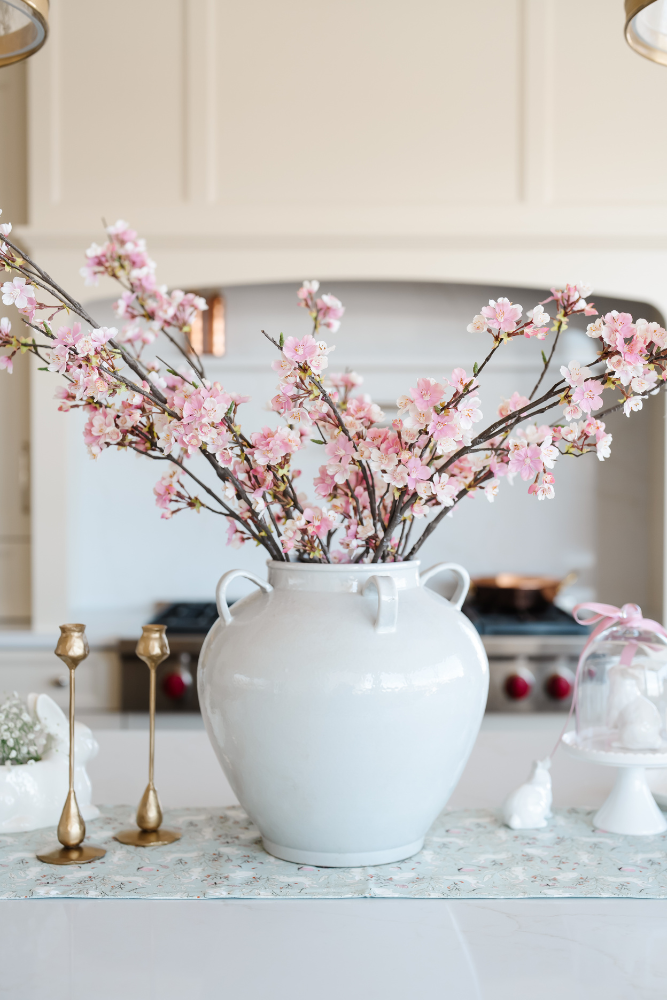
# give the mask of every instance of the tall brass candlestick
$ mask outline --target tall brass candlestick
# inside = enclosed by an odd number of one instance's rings
[[[79,809],[74,788],[75,704],[75,668],[90,654],[84,624],[68,624],[60,626],[61,634],[54,653],[67,665],[69,672],[69,790],[57,830],[58,840],[64,846],[52,852],[37,855],[38,860],[48,864],[65,865],[88,863],[96,858],[104,857],[106,851],[102,848],[82,844],[85,837],[85,824]]]
[[[115,835],[115,839],[124,844],[134,846],[160,846],[172,843],[181,837],[181,832],[161,829],[162,813],[157,792],[154,785],[155,704],[156,690],[156,670],[158,665],[169,656],[170,652],[164,625],[151,624],[143,626],[143,631],[136,648],[137,655],[149,667],[150,675],[149,714],[149,781],[138,807],[136,819],[139,829],[122,830]]]

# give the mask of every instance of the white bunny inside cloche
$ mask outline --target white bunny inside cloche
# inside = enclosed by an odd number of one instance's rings
[[[46,747],[40,760],[32,760],[24,764],[6,764],[0,767],[0,833],[24,832],[58,824],[67,795],[69,782],[69,723],[63,712],[47,694],[33,694],[28,695],[27,706],[30,714],[40,725],[47,737]],[[89,727],[77,721],[75,727],[75,762],[74,785],[81,814],[85,822],[99,817],[99,809],[91,804],[92,787],[85,765],[98,754],[99,746]]]
[[[507,797],[503,805],[503,818],[506,825],[513,829],[538,829],[547,826],[547,820],[551,818],[552,788],[550,771],[551,759],[535,760],[528,781],[520,786]]]

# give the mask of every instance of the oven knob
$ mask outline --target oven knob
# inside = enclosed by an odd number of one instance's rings
[[[179,671],[175,671],[166,675],[162,681],[162,687],[165,694],[170,698],[174,700],[180,700],[185,694],[189,685],[185,679]]]
[[[534,681],[531,674],[530,676],[527,670],[520,673],[513,673],[506,678],[504,685],[504,689],[507,696],[513,700],[521,700],[527,697],[531,692]]]
[[[573,686],[572,679],[563,673],[554,673],[548,677],[545,683],[545,690],[548,696],[554,700],[561,701],[569,698],[572,692]]]
[[[185,653],[180,656],[180,662],[179,666],[165,674],[162,680],[162,688],[165,694],[170,698],[176,701],[182,699],[193,682],[193,678],[189,668],[189,664],[191,660],[190,654]]]

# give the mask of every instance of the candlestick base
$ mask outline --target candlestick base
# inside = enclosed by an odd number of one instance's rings
[[[165,846],[174,842],[181,838],[182,834],[181,832],[159,828],[157,831],[146,831],[139,829],[131,829],[120,831],[114,835],[114,839],[123,844],[130,846],[152,847]]]
[[[43,854],[38,854],[37,859],[43,863],[57,865],[68,865],[85,864],[102,857],[106,854],[106,850],[102,848],[90,845],[82,845],[72,848],[68,848],[62,847],[53,851]]]

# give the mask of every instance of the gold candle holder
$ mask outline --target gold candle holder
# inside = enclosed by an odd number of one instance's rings
[[[170,652],[164,625],[151,624],[143,626],[143,631],[136,648],[137,655],[150,669],[149,719],[150,732],[149,741],[149,781],[138,807],[136,818],[138,829],[123,830],[115,834],[115,839],[121,843],[133,846],[163,846],[180,839],[181,833],[176,831],[161,829],[162,813],[157,792],[154,785],[155,704],[156,690],[156,667],[167,658]]]
[[[90,654],[84,624],[67,624],[60,626],[61,634],[55,650],[56,655],[68,666],[69,674],[69,790],[57,829],[57,835],[62,847],[49,853],[37,855],[38,860],[48,864],[62,865],[83,864],[104,856],[107,852],[103,848],[82,844],[86,831],[85,824],[79,809],[74,788],[75,698],[75,668]]]

